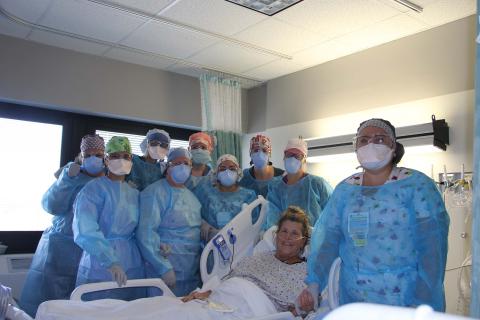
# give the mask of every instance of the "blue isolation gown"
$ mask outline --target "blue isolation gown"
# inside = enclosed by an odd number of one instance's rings
[[[86,283],[106,281],[112,281],[111,273],[107,269],[117,263],[126,273],[128,279],[144,278],[144,268],[142,258],[136,243],[135,234],[139,219],[139,192],[125,182],[113,181],[107,177],[100,177],[87,184],[78,195],[74,205],[74,212],[73,229],[75,242],[84,250],[79,266],[76,284],[77,286]],[[102,292],[89,295],[93,299],[108,297],[129,300],[139,297],[139,293],[133,288],[116,292],[107,292],[107,296]]]
[[[140,191],[141,191],[154,182],[160,180],[163,176],[164,172],[166,168],[166,162],[162,162],[150,163],[146,161],[141,157],[137,155],[133,155],[132,160],[132,168],[130,174],[126,176],[125,180],[135,187]]]
[[[255,191],[257,195],[262,195],[266,200],[268,191],[268,185],[272,182],[276,180],[281,179],[281,175],[282,175],[284,171],[278,168],[274,168],[274,177],[269,180],[259,180],[255,178],[252,174],[253,167],[243,169],[243,176],[239,183],[239,185],[245,188],[251,189]]]
[[[23,310],[34,318],[39,304],[47,300],[62,299],[68,299],[75,286],[78,266],[83,250],[74,243],[72,230],[73,210],[73,204],[78,193],[84,186],[88,182],[94,178],[81,172],[75,177],[68,176],[70,163],[63,168],[59,177],[46,192],[42,199],[42,206],[45,211],[53,215],[52,226],[44,231],[37,247],[33,260],[29,270],[21,297],[20,304]]]
[[[321,217],[316,223],[312,237],[311,252],[308,261],[308,270],[307,283],[317,283],[322,290],[327,284],[330,266],[336,257],[340,256],[342,260],[340,276],[340,304],[355,302],[365,302],[403,306],[417,306],[421,304],[428,304],[438,311],[445,311],[445,301],[443,284],[448,245],[447,240],[449,224],[449,218],[440,194],[432,180],[420,172],[412,170],[412,175],[401,180],[374,187],[353,185],[343,182],[337,186]]]
[[[268,203],[267,218],[264,228],[267,229],[274,225],[276,225],[282,214],[290,205],[297,206],[304,210],[309,218],[310,224],[313,226],[321,214],[323,209],[326,205],[331,194],[332,190],[331,186],[322,178],[314,175],[308,174],[292,185],[288,185],[282,178],[276,179],[269,184],[267,197]]]
[[[201,205],[193,193],[188,188],[175,188],[169,185],[167,179],[161,179],[146,188],[140,195],[141,216],[137,234],[138,241],[142,254],[146,261],[146,274],[148,278],[160,277],[173,268],[176,276],[176,284],[173,292],[178,296],[186,295],[201,285],[199,268],[201,251],[200,243]],[[166,257],[161,256],[160,244],[165,244],[171,246],[171,253]]]
[[[211,173],[212,173],[211,169],[209,165],[207,165],[203,176],[196,176],[190,175],[190,176],[186,182],[185,185],[187,188],[196,194],[194,190],[201,184],[210,182],[211,180]]]
[[[202,205],[201,214],[203,219],[216,229],[221,229],[233,219],[242,209],[242,204],[244,203],[248,204],[257,199],[257,196],[253,190],[247,189],[240,187],[235,192],[221,192],[218,188],[213,186],[211,185],[203,188],[198,194],[198,198]]]

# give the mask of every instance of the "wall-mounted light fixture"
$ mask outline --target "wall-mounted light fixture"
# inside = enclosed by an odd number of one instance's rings
[[[445,151],[449,142],[449,129],[448,125],[444,119],[438,120],[432,114],[432,122],[404,127],[396,128],[397,141],[403,144],[408,151],[425,152]],[[349,134],[340,136],[316,139],[306,139],[308,148],[309,155],[307,161],[311,163],[320,162],[336,159],[355,159],[353,144],[353,140],[356,134]]]

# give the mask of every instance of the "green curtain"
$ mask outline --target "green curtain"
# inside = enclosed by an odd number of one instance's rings
[[[213,164],[216,164],[217,159],[224,154],[231,154],[235,156],[238,160],[240,164],[240,167],[242,167],[241,159],[242,153],[242,135],[238,133],[215,130],[216,131],[209,131],[210,134],[216,137],[217,142],[214,150],[212,153],[212,158]]]

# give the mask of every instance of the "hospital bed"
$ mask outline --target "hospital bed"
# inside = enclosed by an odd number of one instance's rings
[[[213,238],[206,246],[202,254],[200,268],[202,279],[207,286],[221,279],[231,271],[241,258],[255,253],[273,249],[273,239],[271,230],[266,232],[261,240],[261,229],[266,213],[266,200],[260,197],[249,205],[244,205],[242,211]],[[329,320],[348,320],[352,319],[359,320],[392,320],[396,319],[409,320],[421,320],[425,319],[440,320],[466,320],[467,318],[439,313],[432,310],[427,306],[421,306],[417,309],[360,303],[349,304],[338,308],[338,280],[341,263],[339,257],[333,264],[330,270],[327,292],[322,295],[328,302],[328,308],[332,310],[324,319]],[[75,289],[71,296],[72,304],[81,303],[82,295],[91,292],[118,288],[116,282],[88,283]],[[161,279],[137,279],[128,281],[127,287],[157,287],[164,297],[177,298]],[[291,320],[296,318],[289,312],[283,312],[255,318],[255,320]],[[12,320],[32,320],[29,316],[17,309],[10,308],[10,315]],[[258,219],[253,221],[252,214],[256,207],[260,207]],[[213,266],[208,268],[209,254],[213,260]]]

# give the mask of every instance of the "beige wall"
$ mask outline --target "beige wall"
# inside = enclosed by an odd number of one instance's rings
[[[475,15],[424,32],[376,47],[314,67],[269,81],[266,86],[266,98],[259,97],[258,92],[251,90],[249,102],[249,114],[262,112],[265,108],[265,116],[249,117],[249,132],[261,131],[270,128],[369,109],[474,89],[474,63],[476,28]]]
[[[155,69],[76,52],[0,35],[0,100],[24,103],[58,109],[159,123],[166,123],[186,127],[201,127],[201,115],[200,92],[198,79]]]

